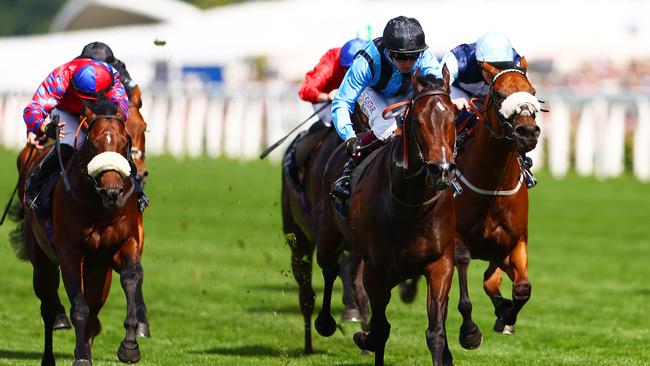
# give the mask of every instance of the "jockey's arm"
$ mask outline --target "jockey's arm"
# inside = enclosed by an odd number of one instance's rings
[[[372,81],[372,74],[365,58],[361,57],[357,57],[343,79],[337,94],[332,103],[333,124],[337,132],[344,141],[356,136],[350,117],[354,110],[356,102],[363,91]]]
[[[416,66],[422,76],[431,74],[438,78],[442,78],[442,65],[429,49],[423,51],[417,62]]]
[[[24,110],[23,115],[24,122],[26,123],[27,131],[38,135],[42,135],[42,130],[44,121],[54,108],[58,105],[69,85],[71,75],[67,75],[69,71],[60,67],[55,70],[41,83],[33,96],[31,101]]]
[[[114,83],[112,88],[106,94],[109,99],[113,102],[117,104],[125,121],[129,116],[129,102],[127,94],[123,85],[120,81],[120,74],[113,68],[112,72],[113,72]]]
[[[312,70],[307,73],[299,91],[299,96],[302,100],[313,103],[316,103],[329,101],[328,94],[329,90],[324,90],[326,86],[334,74],[335,67],[336,67],[335,63],[338,62],[338,57],[335,57],[334,48],[322,56],[319,62]]]

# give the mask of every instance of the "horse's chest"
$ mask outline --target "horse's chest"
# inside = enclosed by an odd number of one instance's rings
[[[87,247],[95,250],[115,248],[119,246],[128,239],[128,227],[123,220],[119,219],[115,221],[104,225],[96,225],[88,227],[84,229],[84,237]]]

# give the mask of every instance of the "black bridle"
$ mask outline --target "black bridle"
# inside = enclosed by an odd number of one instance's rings
[[[486,128],[492,137],[498,140],[502,140],[505,139],[514,142],[514,125],[512,121],[512,116],[507,118],[500,113],[500,104],[502,101],[497,106],[497,94],[495,93],[494,86],[498,78],[508,73],[519,73],[523,75],[527,78],[526,72],[519,68],[509,68],[501,71],[495,75],[490,86],[489,91],[490,99],[488,105],[484,107],[485,114],[491,107],[496,109],[495,113],[496,115],[497,121],[502,131],[501,134],[497,133],[495,129],[490,125],[486,113],[486,118],[483,118],[484,124]]]
[[[102,207],[102,205],[89,203],[82,199],[72,188],[62,159],[60,141],[59,128],[59,115],[53,116],[53,123],[55,123],[55,131],[56,141],[55,146],[57,153],[60,169],[61,178],[63,182],[65,190],[69,194],[80,204],[90,208]],[[77,156],[76,144],[75,143],[72,159],[79,170],[87,180],[91,182],[96,193],[100,194],[101,188],[95,178],[88,173],[87,167],[82,167]],[[83,145],[87,152],[89,141],[90,132],[96,121],[102,119],[113,119],[125,124],[124,118],[114,115],[96,115],[87,125],[87,131]],[[131,182],[131,188],[116,201],[117,207],[122,207],[127,201],[133,193],[135,188],[135,183],[133,179],[133,174],[129,174],[128,178]],[[127,157],[131,149],[131,138],[127,135],[127,148],[126,146]]]
[[[410,124],[409,129],[409,140],[413,142],[417,150],[417,158],[420,163],[420,169],[409,176],[406,171],[408,168],[406,152],[405,150],[404,162],[402,165],[404,177],[406,179],[413,179],[419,176],[426,170],[428,171],[428,167],[432,164],[424,159],[418,138],[415,132],[415,122],[417,122],[413,112],[416,103],[424,97],[440,95],[448,97],[451,101],[450,93],[447,91],[439,89],[433,90],[426,90],[412,97],[410,102],[411,108],[409,112],[409,119],[405,118],[403,132],[406,135],[406,121],[409,120]],[[454,146],[454,156],[456,154]],[[406,137],[405,135],[404,141],[406,142]]]

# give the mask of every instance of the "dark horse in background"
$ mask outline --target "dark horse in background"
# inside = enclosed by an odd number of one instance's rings
[[[315,213],[325,209],[324,204],[329,205],[328,199],[329,189],[323,189],[322,182],[324,169],[332,153],[342,142],[334,128],[326,128],[315,133],[325,134],[311,150],[301,154],[309,154],[302,182],[302,187],[296,187],[292,184],[289,172],[283,169],[282,176],[282,190],[281,195],[283,230],[288,244],[292,252],[292,271],[295,279],[299,286],[299,300],[304,322],[304,354],[312,354],[311,317],[314,309],[315,295],[312,284],[312,263],[315,246],[313,232],[314,231],[312,218]],[[344,297],[365,296],[365,292],[353,290],[350,276],[342,276],[344,291]],[[367,121],[363,120],[362,114],[357,107],[352,119],[357,131],[367,130]],[[362,322],[366,322],[368,316],[367,299],[361,300],[354,300],[359,306],[359,312]],[[351,253],[350,273],[357,273],[359,259]],[[356,287],[361,286],[359,279],[356,279]]]
[[[390,332],[390,326],[385,313],[393,287],[408,278],[425,275],[429,289],[427,301],[428,326],[425,337],[435,365],[452,365],[452,356],[448,347],[445,326],[448,298],[454,267],[454,246],[457,240],[452,192],[448,188],[454,170],[455,120],[456,110],[449,96],[449,74],[445,66],[442,80],[431,75],[425,76],[414,75],[412,81],[414,89],[410,112],[406,114],[402,135],[395,138],[366,159],[354,172],[349,207],[349,219],[345,220],[338,216],[331,205],[314,217],[316,231],[317,257],[325,282],[322,308],[314,325],[321,335],[328,336],[334,333],[336,324],[330,313],[332,285],[338,270],[337,258],[344,240],[350,243],[363,259],[363,282],[372,310],[369,332],[362,331],[355,334],[354,341],[360,349],[375,352],[375,365],[384,365],[384,348]],[[331,187],[347,157],[340,147],[328,162],[323,182],[323,187]]]
[[[130,153],[131,141],[122,118],[117,113],[116,105],[103,96],[86,107],[82,120],[88,121],[87,138],[82,148],[73,155],[57,182],[53,193],[51,219],[40,219],[32,210],[24,209],[22,228],[22,253],[32,262],[34,291],[41,302],[41,313],[44,323],[44,348],[42,365],[55,365],[52,344],[52,333],[54,320],[60,309],[60,301],[57,294],[60,267],[66,292],[71,303],[71,318],[76,332],[75,359],[74,366],[84,366],[92,364],[91,349],[94,338],[101,330],[98,314],[108,296],[113,269],[119,272],[127,300],[126,336],[116,353],[122,362],[133,363],[139,361],[140,354],[136,338],[137,319],[136,292],[141,285],[143,273],[140,263],[141,214],[137,208],[127,157]],[[28,158],[28,147],[19,154],[19,171]],[[23,182],[39,159],[31,163],[20,178]]]
[[[457,265],[461,282],[461,297],[458,308],[463,316],[462,338],[463,329],[470,330],[475,327],[471,318],[472,307],[466,289],[462,287],[462,277],[466,285],[467,268],[471,257],[488,261],[489,265],[484,274],[484,289],[494,306],[497,319],[493,328],[497,333],[508,334],[514,333],[518,313],[531,296],[531,286],[528,276],[528,190],[523,180],[522,154],[535,148],[541,131],[534,118],[541,109],[533,88],[526,75],[527,61],[523,57],[518,68],[499,70],[484,62],[483,67],[490,75],[492,83],[488,94],[483,102],[483,111],[478,113],[479,119],[472,138],[467,141],[463,150],[457,157],[458,167],[456,173],[465,191],[455,201],[458,228],[463,241],[457,248]],[[503,270],[513,283],[512,300],[504,298],[500,291]]]

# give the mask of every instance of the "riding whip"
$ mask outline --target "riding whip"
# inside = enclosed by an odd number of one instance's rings
[[[2,225],[7,215],[12,203],[20,184],[20,177],[23,176],[31,160],[33,153],[35,149],[34,145],[30,145],[30,151],[27,158],[22,170],[18,178],[18,181],[13,191],[5,208],[1,219],[0,220],[0,225]]]
[[[313,117],[322,111],[332,103],[329,101],[317,110],[306,119],[295,127],[289,133],[269,147],[262,152],[259,157],[260,159],[264,159],[267,155],[280,145],[294,132],[307,122]]]

